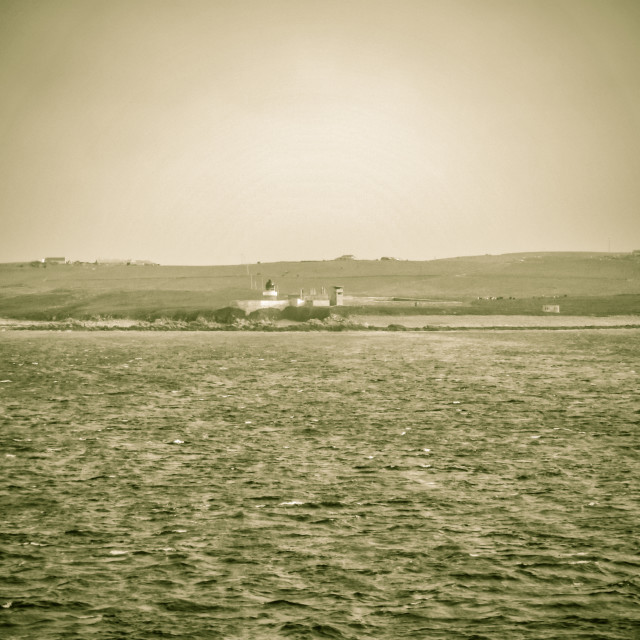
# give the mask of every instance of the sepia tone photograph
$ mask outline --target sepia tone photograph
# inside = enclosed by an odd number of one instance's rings
[[[640,638],[640,2],[636,0],[0,0],[0,637],[9,640],[577,640],[632,640]]]

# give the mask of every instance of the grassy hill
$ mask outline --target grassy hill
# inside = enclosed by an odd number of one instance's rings
[[[582,253],[526,253],[465,257],[428,261],[373,261],[343,260],[198,267],[172,266],[117,266],[88,264],[36,266],[28,264],[0,264],[0,317],[25,319],[84,318],[99,316],[146,318],[204,314],[228,305],[234,299],[255,297],[257,293],[249,284],[273,279],[282,293],[339,285],[345,287],[345,295],[457,302],[457,313],[540,313],[542,300],[561,302],[563,313],[605,314],[610,313],[640,313],[640,256],[628,254]],[[435,302],[427,308],[414,309],[414,313],[450,312],[451,306],[443,305],[441,310]]]

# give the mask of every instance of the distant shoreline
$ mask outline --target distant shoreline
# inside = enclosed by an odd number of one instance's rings
[[[483,331],[564,330],[611,329],[640,329],[640,316],[490,316],[452,315],[448,316],[429,316],[429,322],[424,323],[425,317],[405,316],[359,316],[338,320],[312,320],[304,322],[282,321],[242,321],[231,324],[196,321],[192,322],[164,319],[151,322],[126,319],[44,321],[5,319],[0,318],[0,332],[9,331],[94,332],[103,331],[165,332],[169,331],[190,332],[346,332],[445,332],[478,330]]]

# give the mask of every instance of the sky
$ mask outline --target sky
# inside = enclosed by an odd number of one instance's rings
[[[92,261],[100,258],[147,259],[164,264],[198,265],[332,259],[345,253],[367,260],[387,256],[413,260],[528,251],[629,251],[640,248],[640,3],[636,0],[55,0],[0,0],[0,263],[56,256]]]

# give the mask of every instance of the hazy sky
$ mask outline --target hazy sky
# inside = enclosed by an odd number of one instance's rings
[[[208,264],[331,258],[346,253],[369,259],[386,255],[414,259],[476,254],[552,250],[626,251],[640,248],[640,1],[631,0],[0,0],[0,263],[56,255],[92,260],[101,257],[146,258],[166,264]]]

